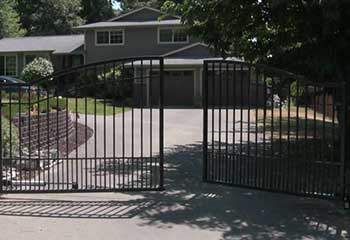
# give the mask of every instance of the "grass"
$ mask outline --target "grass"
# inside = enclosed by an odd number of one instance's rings
[[[71,112],[77,112],[83,114],[95,114],[95,101],[96,103],[96,115],[102,115],[107,114],[105,115],[109,116],[114,114],[114,108],[115,108],[115,114],[117,114],[122,113],[123,109],[119,107],[114,107],[113,106],[113,105],[108,102],[104,103],[104,101],[102,100],[96,100],[93,98],[77,98],[79,99],[72,98],[68,98],[68,107]],[[125,112],[126,111],[130,110],[127,108],[125,108]]]
[[[3,100],[2,112],[5,117],[9,118],[10,116],[13,117],[17,115],[21,112],[23,114],[28,114],[34,107],[42,113],[50,111],[55,111],[55,109],[66,109],[68,99],[68,108],[70,112],[77,112],[81,114],[95,114],[95,99],[93,98],[85,98],[58,98],[53,97],[49,99],[41,97],[38,104],[38,99],[32,99],[30,105],[28,101],[22,101],[21,104],[18,101],[12,100],[10,105],[9,100]],[[96,100],[96,115],[110,115],[117,114],[122,113],[123,109],[119,107],[114,107],[108,102],[105,103],[103,100]],[[125,112],[129,110],[128,108],[125,108]]]
[[[258,129],[263,132],[264,124],[265,122],[265,131],[267,135],[271,137],[272,133],[274,138],[288,139],[287,138],[294,140],[298,137],[300,139],[305,139],[322,138],[331,140],[337,132],[339,128],[339,126],[336,116],[333,121],[333,117],[325,116],[321,113],[316,112],[309,108],[301,107],[297,108],[295,107],[291,107],[288,113],[288,109],[282,108],[281,113],[279,108],[274,108],[273,114],[270,108],[264,113],[263,109],[258,109]]]

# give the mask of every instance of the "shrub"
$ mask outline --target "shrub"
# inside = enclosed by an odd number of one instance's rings
[[[10,156],[14,157],[18,155],[19,149],[19,135],[17,127],[13,124],[11,124],[11,129],[10,127],[10,123],[8,119],[4,117],[2,117],[2,143],[1,141],[2,147],[2,154],[4,158],[9,158]]]
[[[22,79],[25,81],[29,82],[40,79],[41,78],[47,77],[53,74],[54,70],[53,65],[50,61],[44,58],[39,57],[37,58],[36,58],[23,69],[22,75]]]

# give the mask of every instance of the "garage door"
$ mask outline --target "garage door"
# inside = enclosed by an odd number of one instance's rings
[[[167,107],[192,107],[194,104],[194,71],[164,71],[164,105]],[[158,96],[159,89],[157,89],[157,83],[156,81],[152,84],[153,88],[152,89],[156,96]],[[152,98],[155,105],[158,99]]]

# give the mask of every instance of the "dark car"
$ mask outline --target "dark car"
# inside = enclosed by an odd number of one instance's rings
[[[21,88],[21,92],[24,93],[28,93],[29,91],[33,92],[37,92],[37,89],[39,89],[35,86],[30,86],[29,84],[22,80],[15,78],[7,76],[0,76],[0,83],[4,83],[5,85],[6,86],[3,86],[3,90],[6,92],[19,92]],[[19,84],[18,85],[18,86],[15,85]],[[10,84],[8,85],[5,84]]]

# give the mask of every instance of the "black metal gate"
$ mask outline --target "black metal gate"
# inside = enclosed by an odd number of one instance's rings
[[[310,82],[298,76],[274,68],[242,62],[228,61],[207,61],[204,66],[205,74],[203,87],[204,95],[204,180],[208,182],[226,184],[282,192],[323,197],[343,196],[345,188],[344,150],[345,128],[343,123],[347,121],[344,109],[345,103],[344,84]]]
[[[159,190],[163,188],[163,59],[158,57],[144,57],[121,59],[76,67],[30,83],[15,83],[8,80],[2,82],[0,86],[0,119],[1,125],[0,172],[1,176],[0,191],[6,193],[78,192]],[[157,97],[152,91],[153,81],[158,83]]]

